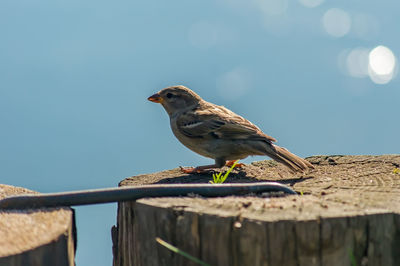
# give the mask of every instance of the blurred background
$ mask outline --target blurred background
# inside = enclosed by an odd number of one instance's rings
[[[1,0],[0,8],[0,182],[43,192],[53,192],[116,186],[125,177],[183,166],[194,166],[213,162],[186,149],[172,136],[167,115],[161,106],[147,101],[147,97],[164,87],[179,84],[188,86],[207,100],[227,107],[252,121],[268,134],[278,139],[278,144],[303,157],[321,154],[391,154],[400,152],[400,93],[398,73],[398,57],[400,53],[399,1],[383,0],[379,1],[269,0],[138,1],[68,0],[35,1],[25,0]],[[110,229],[116,220],[116,204],[77,207],[78,244],[76,265],[111,265],[112,259]],[[267,159],[263,157],[252,157],[244,162]]]

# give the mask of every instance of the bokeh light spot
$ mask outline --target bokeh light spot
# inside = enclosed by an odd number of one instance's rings
[[[395,58],[393,52],[388,48],[384,46],[378,46],[372,50],[369,54],[369,62],[372,70],[379,75],[385,75],[389,74],[394,71],[395,63]]]
[[[363,78],[368,76],[369,50],[370,49],[364,48],[355,48],[349,52],[346,58],[346,67],[349,74],[353,77]]]
[[[345,11],[341,9],[335,8],[331,8],[324,14],[322,20],[323,26],[326,32],[330,35],[334,37],[342,37],[344,36],[350,31],[351,27],[351,19],[348,13]]]
[[[372,81],[377,84],[385,84],[391,81],[396,76],[398,68],[396,62],[396,57],[390,49],[382,45],[371,49],[360,47],[349,50],[342,51],[338,56],[338,64],[340,69],[352,77],[360,78],[364,78],[369,76]]]
[[[380,45],[371,50],[369,54],[369,60],[368,69],[369,75],[372,81],[378,84],[385,84],[389,82],[393,79],[396,65],[396,59],[392,51],[388,48],[384,46]]]

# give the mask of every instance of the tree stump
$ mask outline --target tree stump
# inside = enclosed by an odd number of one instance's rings
[[[48,265],[73,266],[76,243],[74,213],[72,209],[68,208],[45,208],[47,209],[23,210],[0,210],[0,265],[15,266],[24,266],[28,265],[35,266]],[[0,199],[13,195],[20,194],[37,193],[26,189],[0,184]]]
[[[226,182],[243,182],[274,181],[290,185],[300,195],[281,197],[271,197],[267,195],[250,195],[242,197],[203,198],[193,195],[187,197],[142,199],[135,202],[121,202],[118,207],[117,227],[113,229],[114,237],[114,265],[197,265],[180,255],[172,252],[156,242],[154,238],[158,237],[199,259],[211,265],[357,265],[400,265],[400,173],[396,170],[400,165],[400,155],[366,156],[336,156],[315,156],[307,158],[316,168],[303,175],[290,173],[286,168],[271,161],[256,162],[233,171]],[[121,181],[120,186],[124,186],[157,183],[168,183],[209,182],[212,175],[192,175],[182,174],[178,168],[153,174],[134,176]]]

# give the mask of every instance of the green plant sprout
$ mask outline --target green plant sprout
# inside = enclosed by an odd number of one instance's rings
[[[394,168],[393,171],[394,174],[400,174],[400,169],[398,168]]]
[[[237,165],[238,161],[239,160],[236,160],[228,171],[222,177],[222,172],[221,172],[217,174],[213,174],[213,181],[210,181],[210,183],[215,184],[220,184],[224,183],[230,173],[234,168]]]
[[[353,249],[348,249],[348,255],[350,259],[351,265],[352,266],[357,266],[357,264],[356,259],[352,250]]]
[[[158,237],[156,237],[156,241],[163,246],[168,249],[194,262],[204,266],[210,266],[210,265],[206,263],[195,257],[194,257],[187,253],[174,246],[163,240]]]

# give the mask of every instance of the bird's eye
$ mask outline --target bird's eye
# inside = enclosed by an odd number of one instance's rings
[[[173,94],[171,93],[167,93],[166,96],[168,98],[172,98],[173,96]]]

